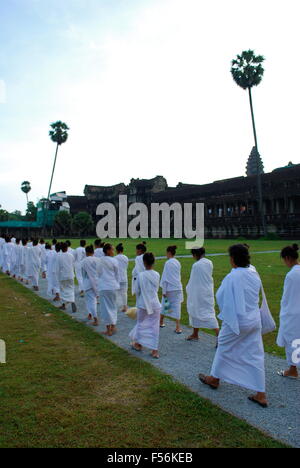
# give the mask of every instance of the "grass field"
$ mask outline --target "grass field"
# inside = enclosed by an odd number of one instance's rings
[[[278,253],[265,253],[261,254],[257,252],[278,251],[293,241],[284,241],[250,240],[246,243],[249,245],[252,256],[252,262],[256,267],[261,276],[267,296],[270,308],[278,326],[279,322],[280,302],[282,294],[284,279],[288,271],[281,260]],[[149,239],[147,243],[148,250],[153,252],[157,256],[161,256],[165,255],[166,247],[175,243],[178,247],[178,254],[189,254],[189,251],[185,250],[185,241],[182,239],[178,240],[160,239]],[[214,269],[215,289],[217,290],[222,280],[230,271],[231,267],[227,256],[210,257],[214,264]],[[210,239],[205,241],[205,247],[208,254],[220,253],[224,253],[228,251],[228,247],[234,243],[246,241],[242,240],[212,240]],[[265,351],[284,357],[284,349],[276,347],[276,341],[277,331],[264,337],[265,347]],[[193,258],[181,258],[180,261],[182,265],[182,278],[184,287],[186,286],[193,262]],[[127,239],[123,240],[125,252],[130,258],[134,258],[135,254],[135,247],[139,240]],[[185,300],[182,310],[182,320],[184,324],[188,324],[188,317]],[[156,268],[161,274],[165,260],[157,260],[156,264]],[[71,239],[74,248],[79,245],[79,239]],[[129,281],[131,278],[131,271],[133,267],[132,261],[129,268]],[[129,295],[129,304],[134,305],[134,299]],[[110,241],[115,245],[120,240],[114,241]],[[87,240],[92,243],[94,239]]]
[[[0,273],[0,338],[6,341],[8,353],[6,365],[0,365],[0,447],[178,447],[182,448],[205,447],[284,447],[281,443],[275,441],[245,423],[227,414],[144,362],[132,356],[56,309],[49,303]]]

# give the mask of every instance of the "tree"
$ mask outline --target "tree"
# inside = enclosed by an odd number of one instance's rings
[[[79,212],[74,216],[72,226],[73,226],[73,230],[80,235],[89,234],[93,228],[94,224],[93,220],[90,214],[86,212]]]
[[[29,202],[27,206],[27,208],[25,217],[27,221],[35,221],[37,216],[37,208],[34,204],[33,202]]]
[[[69,127],[64,123],[60,121],[58,121],[50,125],[51,129],[49,132],[49,135],[51,139],[55,144],[56,142],[56,149],[53,167],[52,172],[47,199],[49,200],[55,169],[58,151],[59,146],[60,146],[67,141],[68,137],[68,133]]]
[[[52,185],[55,170],[59,146],[60,146],[67,141],[68,137],[68,133],[69,127],[64,123],[60,121],[56,121],[58,122],[53,123],[50,125],[51,129],[49,132],[50,139],[55,143],[56,143],[56,148],[54,162],[50,181],[47,200],[47,208],[45,211],[45,216],[44,223],[45,223],[47,219],[48,207],[50,200],[50,196]]]
[[[260,160],[258,146],[256,127],[255,123],[253,106],[252,95],[252,87],[257,86],[261,83],[264,73],[264,69],[262,65],[265,59],[261,54],[256,56],[253,50],[249,50],[247,51],[243,51],[242,54],[237,56],[232,62],[231,74],[236,84],[245,90],[248,90],[249,99],[251,114],[255,146],[257,165],[257,184],[259,205],[259,209],[264,233],[266,236],[267,231],[263,207],[262,184],[261,179]]]
[[[9,220],[22,220],[23,218],[21,211],[17,210],[11,213],[9,213]]]
[[[59,211],[56,215],[54,219],[54,228],[57,235],[70,235],[72,226],[72,218],[71,214],[67,211],[63,210],[64,211]]]
[[[23,181],[21,185],[21,189],[26,195],[27,205],[28,203],[28,194],[31,190],[31,186],[29,181]]]
[[[5,210],[4,209],[0,209],[0,222],[3,222],[8,221],[9,217],[9,213]]]

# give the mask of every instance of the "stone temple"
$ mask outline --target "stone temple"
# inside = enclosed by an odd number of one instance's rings
[[[175,187],[169,187],[166,179],[162,176],[157,176],[152,179],[132,179],[128,185],[122,183],[112,186],[97,186],[85,185],[83,196],[68,196],[68,201],[72,215],[82,211],[88,211],[97,222],[96,209],[99,204],[105,202],[113,203],[117,208],[120,195],[128,195],[128,203],[141,202],[149,206],[152,203],[205,203],[205,238],[217,238],[258,237],[263,235],[262,221],[259,212],[257,181],[257,171],[261,174],[263,198],[263,207],[268,233],[285,238],[300,238],[300,164],[289,163],[286,167],[278,168],[269,173],[264,173],[264,167],[260,156],[254,146],[248,159],[245,176],[222,180],[203,185],[196,185],[180,183]]]

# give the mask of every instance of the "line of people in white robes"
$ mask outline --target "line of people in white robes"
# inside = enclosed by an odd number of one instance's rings
[[[205,248],[191,250],[195,260],[186,289],[188,314],[193,333],[187,337],[187,341],[199,341],[199,329],[213,329],[218,337],[217,349],[210,375],[198,374],[202,383],[216,390],[221,381],[242,386],[257,392],[248,398],[263,407],[268,406],[265,389],[264,351],[262,337],[262,309],[260,305],[260,294],[263,288],[259,274],[250,263],[249,246],[238,244],[228,249],[232,270],[224,279],[216,295],[222,327],[220,332],[215,310],[213,264],[205,256]],[[60,244],[54,239],[51,246],[33,239],[29,242],[0,237],[0,266],[3,272],[26,283],[31,282],[34,289],[38,290],[39,273],[48,280],[48,294],[56,301],[62,302],[61,310],[71,303],[72,311],[76,312],[74,279],[76,274],[80,295],[85,297],[88,316],[95,326],[99,325],[97,307],[99,302],[101,321],[106,327],[105,334],[112,336],[116,331],[118,311],[126,312],[128,284],[127,272],[129,259],[124,254],[123,244],[116,246],[117,256],[112,245],[96,240],[94,246],[86,246],[84,239],[74,251],[70,242]],[[136,296],[136,324],[130,334],[132,348],[140,352],[144,347],[150,349],[153,358],[159,358],[159,342],[160,328],[164,328],[165,316],[175,319],[175,334],[182,334],[180,323],[183,292],[181,277],[181,264],[176,258],[176,246],[168,247],[162,277],[154,270],[155,256],[147,251],[146,243],[137,245],[135,263],[132,273],[132,294]],[[293,343],[300,345],[300,267],[297,244],[282,249],[281,256],[290,270],[286,277],[281,305],[280,324],[277,345],[285,347],[289,369],[278,372],[281,377],[298,378],[297,350]],[[159,300],[158,291],[161,286],[163,301]]]

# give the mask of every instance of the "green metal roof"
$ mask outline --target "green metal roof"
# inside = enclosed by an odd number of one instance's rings
[[[0,228],[41,228],[42,226],[42,224],[38,222],[34,221],[30,222],[31,221],[27,221],[9,220],[11,221],[0,222]]]

